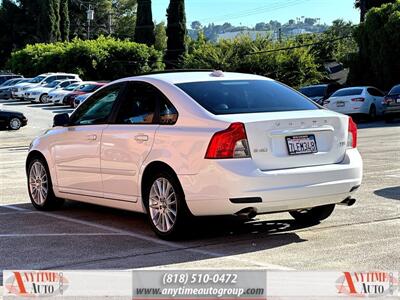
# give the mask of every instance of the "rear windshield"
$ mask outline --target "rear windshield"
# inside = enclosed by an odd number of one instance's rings
[[[305,87],[300,89],[300,92],[305,95],[309,97],[323,97],[327,88],[326,86],[315,86],[313,87]]]
[[[396,85],[398,86],[395,86],[390,90],[389,95],[393,95],[400,94],[400,85]]]
[[[101,86],[94,84],[85,84],[87,85],[83,85],[78,88],[77,91],[86,92],[92,92],[98,89]]]
[[[297,110],[312,110],[319,109],[319,107],[299,93],[277,82],[264,80],[252,80],[248,81],[238,80],[232,81],[213,81],[185,83],[177,84],[177,86],[185,92],[204,108],[215,115],[228,114],[253,113],[264,112],[292,111]]]
[[[363,89],[346,89],[344,90],[339,90],[334,93],[333,93],[331,97],[348,96],[362,95]]]

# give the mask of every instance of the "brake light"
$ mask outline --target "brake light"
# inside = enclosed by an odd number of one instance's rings
[[[357,146],[357,126],[356,124],[351,117],[349,117],[348,134],[347,147],[350,148],[356,148]]]
[[[354,98],[350,100],[353,102],[363,102],[366,100],[363,98]]]
[[[388,105],[394,102],[394,99],[390,97],[385,97],[383,101],[384,106],[385,105]]]
[[[215,133],[212,138],[209,144],[205,157],[207,159],[217,159],[240,158],[246,158],[250,157],[249,147],[246,133],[245,128],[243,123],[232,123],[228,129]]]

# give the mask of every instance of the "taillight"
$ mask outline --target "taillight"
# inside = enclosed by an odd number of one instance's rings
[[[364,102],[365,100],[365,98],[354,98],[350,100],[353,102]]]
[[[217,159],[240,158],[246,158],[250,157],[249,147],[246,133],[245,128],[243,123],[232,123],[228,129],[215,133],[212,138],[209,144],[205,157],[207,159]]]
[[[350,148],[356,148],[357,146],[357,126],[351,117],[349,117],[348,134],[347,147]]]
[[[394,99],[390,97],[388,97],[388,96],[384,98],[383,103],[384,105],[388,105],[394,102]]]

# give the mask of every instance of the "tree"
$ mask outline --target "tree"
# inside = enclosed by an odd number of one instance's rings
[[[154,24],[152,17],[151,0],[138,0],[136,24],[134,40],[138,43],[143,43],[149,46],[154,45],[155,41]]]
[[[371,9],[374,7],[379,7],[387,3],[393,3],[397,0],[356,0],[355,3],[355,7],[360,9],[360,21],[363,22],[364,22],[366,13]]]
[[[167,29],[167,51],[165,57],[165,61],[167,68],[177,68],[180,63],[182,58],[186,51],[186,47],[185,40],[187,31],[186,26],[185,5],[184,0],[170,0],[169,6],[167,10],[167,18],[168,22]]]
[[[382,6],[371,10],[366,16],[365,22],[361,23],[356,29],[355,34],[356,41],[360,50],[353,58],[351,62],[350,75],[350,80],[352,84],[373,85],[377,86],[385,90],[390,89],[394,84],[398,84],[400,76],[400,62],[398,58],[398,46],[400,42],[400,2],[399,0],[394,3]]]
[[[123,39],[133,39],[135,32],[136,19],[137,5],[137,0],[113,0],[112,10],[113,10],[112,26],[111,35]]]
[[[69,40],[70,28],[69,9],[68,0],[61,0],[60,3],[60,7],[59,11],[60,17],[60,28],[61,40],[63,41],[67,41]]]
[[[203,27],[202,26],[201,22],[197,21],[193,21],[191,24],[191,28],[194,30],[199,30]]]
[[[156,50],[163,51],[167,48],[167,38],[165,24],[163,21],[155,26],[155,42],[154,46]]]

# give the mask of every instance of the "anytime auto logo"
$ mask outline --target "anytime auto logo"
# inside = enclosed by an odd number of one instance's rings
[[[344,272],[342,276],[340,276],[336,282],[336,286],[339,294],[342,294],[348,296],[359,296],[372,297],[376,296],[378,297],[386,295],[393,295],[398,288],[398,280],[393,273],[389,272]]]
[[[62,272],[40,271],[17,271],[10,274],[12,275],[5,279],[4,284],[6,291],[7,291],[5,295],[11,295],[29,297],[42,297],[59,295],[63,295],[64,291],[68,288],[68,281]]]

